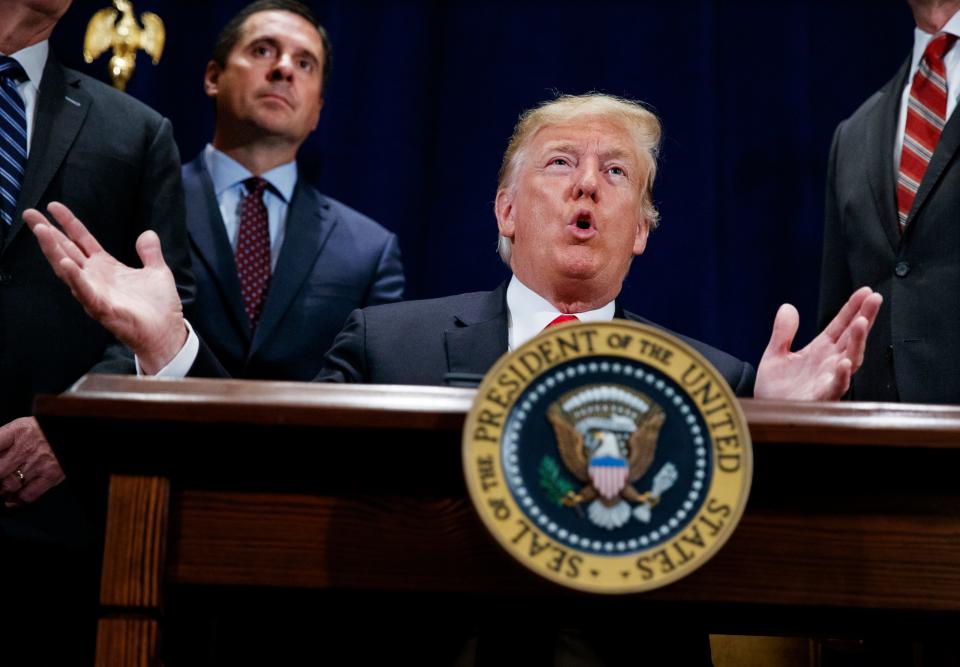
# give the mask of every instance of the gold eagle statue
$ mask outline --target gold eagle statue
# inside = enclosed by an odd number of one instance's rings
[[[655,504],[658,499],[650,492],[640,493],[632,485],[644,475],[653,463],[659,431],[665,420],[665,414],[659,406],[653,405],[651,410],[637,424],[637,428],[629,437],[626,455],[628,471],[625,482],[615,497],[608,497],[601,493],[591,479],[589,472],[591,454],[586,445],[585,438],[563,413],[555,403],[548,411],[547,418],[554,428],[557,439],[559,453],[564,464],[575,477],[585,484],[577,494],[571,492],[564,500],[565,505],[572,506],[597,500],[607,507],[611,507],[619,503],[621,498],[635,503],[650,502]],[[616,438],[610,433],[599,430],[588,435],[600,444],[600,449],[615,449]]]
[[[162,20],[155,13],[147,12],[141,13],[142,30],[135,17],[130,0],[113,0],[113,8],[108,7],[97,11],[89,21],[84,40],[83,53],[85,62],[90,63],[107,50],[112,48],[113,54],[109,61],[109,70],[113,86],[123,91],[134,72],[137,50],[142,49],[151,56],[153,64],[157,64],[161,57],[165,42],[165,29]]]

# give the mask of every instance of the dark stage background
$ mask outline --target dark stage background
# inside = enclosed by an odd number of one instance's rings
[[[625,282],[624,301],[628,309],[757,363],[778,304],[788,300],[800,308],[802,343],[814,334],[826,159],[834,127],[894,74],[911,47],[913,22],[905,2],[889,0],[626,2],[520,2],[311,2],[334,42],[334,66],[319,129],[300,152],[300,163],[307,177],[324,192],[372,216],[399,235],[408,276],[408,299],[492,288],[508,274],[495,253],[496,228],[492,208],[499,161],[518,113],[555,92],[576,93],[597,90],[647,101],[662,118],[666,134],[654,193],[663,221]],[[167,47],[158,67],[141,54],[129,92],[171,118],[184,161],[193,158],[212,134],[212,108],[202,92],[202,75],[218,30],[244,1],[186,2],[135,0],[135,10],[158,12],[168,27]],[[106,80],[106,55],[90,66],[81,62],[82,39],[87,20],[108,0],[76,0],[53,36],[53,47],[66,64]]]

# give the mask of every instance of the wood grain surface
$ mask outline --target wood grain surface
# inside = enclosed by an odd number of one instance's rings
[[[516,565],[488,536],[467,499],[462,476],[460,430],[476,392],[466,389],[199,380],[171,381],[89,375],[63,396],[38,398],[37,415],[72,481],[112,474],[104,567],[100,638],[117,656],[152,639],[136,617],[146,611],[162,612],[161,576],[168,586],[231,589],[309,589],[476,596],[531,600],[573,600],[575,605],[601,605],[593,597],[560,589]],[[778,631],[801,632],[823,617],[876,619],[878,613],[898,619],[960,616],[960,407],[863,403],[813,404],[741,400],[754,443],[753,487],[743,520],[725,547],[705,566],[679,582],[651,593],[602,600],[602,609],[642,606],[707,614],[708,625],[722,631],[751,632],[767,619],[785,618]]]

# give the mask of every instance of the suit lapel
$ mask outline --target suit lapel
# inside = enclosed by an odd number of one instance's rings
[[[896,179],[893,154],[899,110],[900,94],[905,84],[910,64],[909,57],[896,75],[884,88],[882,92],[883,97],[874,108],[868,120],[869,125],[867,134],[876,145],[871,149],[865,147],[870,157],[868,165],[868,176],[879,219],[891,245],[895,249],[899,246],[901,239],[896,201],[895,186]]]
[[[469,304],[455,317],[455,328],[444,331],[449,376],[461,375],[470,377],[475,375],[477,382],[508,349],[507,325],[508,320],[505,296],[507,283],[505,281],[498,289],[484,294],[476,301]]]
[[[215,194],[213,183],[206,169],[201,155],[185,167],[183,182],[187,215],[186,220],[188,232],[195,249],[208,267],[218,287],[237,329],[249,345],[251,333],[248,319],[243,305],[233,250],[230,245]]]
[[[23,226],[22,210],[39,206],[42,197],[66,156],[78,133],[88,112],[91,102],[89,95],[81,88],[79,79],[65,72],[51,53],[46,62],[40,87],[31,146],[17,209],[11,228],[7,234],[6,247]],[[36,128],[45,128],[39,132]]]
[[[250,350],[251,357],[269,337],[293,302],[303,283],[310,274],[321,252],[338,221],[332,214],[329,204],[312,188],[300,185],[299,178],[287,214],[285,236],[264,306]]]

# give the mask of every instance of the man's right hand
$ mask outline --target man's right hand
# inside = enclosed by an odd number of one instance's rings
[[[182,348],[187,338],[187,331],[173,275],[163,259],[159,239],[153,231],[146,231],[137,239],[136,248],[143,265],[142,269],[131,268],[118,261],[106,251],[66,206],[53,201],[47,209],[63,231],[57,230],[37,209],[24,210],[23,218],[36,237],[43,252],[57,276],[66,283],[88,314],[135,352],[144,374],[154,374],[164,367]]]

